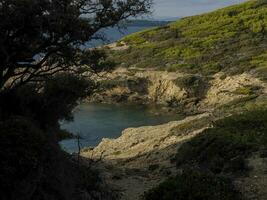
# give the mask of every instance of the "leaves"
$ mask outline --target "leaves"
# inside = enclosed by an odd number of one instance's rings
[[[39,81],[43,78],[59,71],[65,71],[79,64],[80,54],[87,53],[79,48],[84,43],[94,38],[96,33],[101,29],[110,26],[114,26],[119,22],[129,17],[144,14],[148,12],[151,4],[151,0],[119,0],[102,1],[92,0],[0,0],[0,16],[1,20],[0,25],[0,90],[13,88],[13,87],[24,84],[30,81]],[[87,62],[86,64],[92,64]]]

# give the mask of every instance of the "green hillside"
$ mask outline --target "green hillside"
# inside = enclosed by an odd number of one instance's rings
[[[185,18],[165,26],[140,32],[127,36],[117,43],[117,47],[125,43],[130,46],[127,50],[119,51],[109,51],[110,58],[120,66],[129,67],[152,68],[156,68],[160,70],[177,71],[184,71],[192,73],[199,73],[205,75],[213,74],[220,71],[224,71],[231,74],[241,73],[250,69],[254,69],[262,75],[267,75],[267,0],[254,0],[238,5],[229,7],[207,14]]]

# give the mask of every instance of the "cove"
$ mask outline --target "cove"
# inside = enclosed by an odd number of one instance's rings
[[[65,121],[61,122],[61,128],[70,132],[74,134],[79,134],[81,137],[81,148],[94,147],[98,145],[103,138],[118,138],[121,134],[124,129],[128,128],[152,125],[157,125],[169,122],[170,121],[178,120],[182,118],[182,116],[178,114],[172,114],[165,112],[161,112],[159,107],[142,105],[121,105],[99,104],[87,104],[85,103],[78,106],[73,112],[74,119],[70,122]],[[78,151],[77,139],[68,139],[60,142],[61,147],[68,153],[73,153]]]

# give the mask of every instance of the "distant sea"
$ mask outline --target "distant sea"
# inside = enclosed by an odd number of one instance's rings
[[[147,29],[151,28],[165,25],[171,22],[169,21],[152,21],[141,20],[137,20],[130,22],[123,27],[125,28],[120,28],[114,27],[103,29],[97,33],[105,36],[105,40],[93,40],[89,42],[88,42],[83,46],[81,47],[84,49],[95,47],[112,43],[119,40],[128,35],[133,33],[141,31]]]

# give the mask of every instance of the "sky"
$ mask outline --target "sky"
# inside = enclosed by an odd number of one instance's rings
[[[153,16],[156,18],[180,17],[182,17],[194,15],[203,13],[227,6],[244,2],[247,0],[154,0],[154,11]]]

